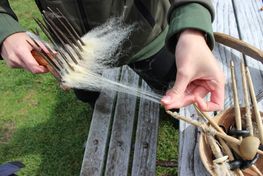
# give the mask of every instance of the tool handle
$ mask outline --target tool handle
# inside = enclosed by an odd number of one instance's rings
[[[60,77],[58,73],[56,72],[58,71],[55,71],[43,57],[39,52],[33,49],[31,52],[32,56],[35,58],[39,65],[45,66],[48,70],[56,79],[60,79]],[[49,54],[50,58],[53,58],[52,55]]]

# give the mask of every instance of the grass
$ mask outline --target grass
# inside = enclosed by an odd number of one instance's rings
[[[4,62],[0,61],[0,121],[0,163],[16,160],[22,161],[27,166],[19,172],[19,175],[56,176],[61,175],[66,176],[79,175],[84,150],[83,145],[87,137],[91,116],[91,108],[85,104],[77,100],[72,91],[66,92],[62,91],[57,84],[54,78],[48,74],[42,75],[35,75],[19,69],[9,69]],[[177,160],[177,156],[178,132],[167,116],[163,115],[160,123],[158,147],[158,159],[163,160]],[[14,0],[10,0],[11,5],[19,18],[21,25],[27,29],[34,29],[36,26],[31,17],[41,17],[33,0],[26,0],[20,1]],[[168,175],[176,175],[176,168],[169,169],[158,167],[157,171],[157,175],[161,176]]]

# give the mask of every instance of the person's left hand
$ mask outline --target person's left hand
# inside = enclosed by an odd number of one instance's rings
[[[203,34],[198,31],[189,29],[182,32],[178,41],[176,48],[176,61],[177,71],[176,80],[174,86],[166,92],[166,94],[161,100],[161,104],[167,109],[180,108],[191,104],[196,103],[200,110],[205,111],[214,111],[223,109],[224,95],[224,86],[225,80],[224,75],[220,67],[206,43]],[[211,93],[210,100],[206,101],[204,98],[207,94]]]

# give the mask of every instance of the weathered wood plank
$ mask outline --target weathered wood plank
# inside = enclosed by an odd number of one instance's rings
[[[263,14],[259,9],[263,6],[262,1],[252,0],[249,1],[245,0],[234,0],[234,5],[238,21],[240,31],[241,39],[245,41],[262,50],[263,48]],[[261,98],[263,95],[263,71],[263,64],[251,58],[246,56],[246,60],[249,67],[254,85],[256,95],[261,93]],[[263,110],[263,102],[262,100],[259,104],[260,111],[261,110]]]
[[[96,102],[92,119],[90,127],[90,131],[88,137],[87,144],[85,150],[81,171],[80,176],[97,176],[102,174],[103,172],[104,163],[108,138],[114,105],[114,101],[116,93],[115,91],[108,91],[110,90],[103,91],[102,89],[100,96]],[[119,73],[119,69],[112,69],[105,72],[104,76],[113,80],[117,80]]]
[[[146,100],[142,97],[140,100],[139,112],[138,117],[138,121],[136,133],[135,149],[134,150],[132,170],[132,176],[137,176],[141,175],[146,176],[151,176],[155,175],[156,167],[156,156],[157,142],[159,122],[159,104]],[[149,90],[148,86],[143,82],[142,86],[143,88],[144,89]]]
[[[198,142],[199,137],[199,133],[197,128],[193,126],[187,124],[183,122],[180,122],[180,135],[179,156],[179,165],[178,169],[179,175],[183,176],[188,175],[186,176],[202,175],[204,176],[209,175],[206,171],[203,165],[200,160],[199,149],[198,144],[199,146],[199,140]],[[189,108],[185,108],[179,113],[182,115],[193,118],[196,118],[196,114],[194,109],[191,107],[187,107]]]
[[[199,133],[198,129],[182,122],[180,122],[180,135],[179,158],[179,165],[178,169],[179,171],[179,175],[186,175],[190,176],[195,175],[202,176],[209,175],[209,174],[204,167],[201,161],[199,153]],[[221,32],[231,35],[238,38],[237,24],[235,20],[235,16],[231,0],[213,0],[216,16],[213,26],[214,31]],[[237,66],[237,73],[240,71],[239,64],[243,59],[241,53],[224,46],[216,44],[215,48],[213,52],[215,56],[219,61],[224,72],[226,76],[225,97],[225,109],[233,104],[232,100],[231,77],[229,65],[231,58]],[[195,119],[198,117],[193,107],[189,106],[189,107],[181,109],[180,114]],[[241,78],[237,79],[238,84],[239,92],[242,91],[242,83]],[[239,101],[242,102],[242,96]]]
[[[225,96],[225,108],[229,108],[228,107],[233,105],[231,78],[230,65],[230,61],[233,60],[235,64],[235,68],[237,75],[237,84],[239,95],[243,95],[239,93],[243,92],[242,87],[242,79],[240,75],[237,73],[241,73],[240,68],[240,64],[243,60],[242,53],[227,47],[223,45],[217,44],[216,45],[216,46],[213,53],[214,53],[215,57],[219,60],[222,66],[224,73],[226,77]],[[232,0],[215,0],[213,1],[215,9],[216,17],[216,18],[213,24],[213,27],[214,31],[221,32],[230,35],[234,37],[239,38],[237,23],[235,16],[234,9],[232,2]],[[240,104],[243,100],[243,96],[240,96],[239,98]]]
[[[124,176],[128,174],[130,154],[134,123],[136,112],[136,103],[137,97],[128,94],[118,93],[117,101],[111,135],[107,161],[105,175],[120,175]],[[139,79],[138,75],[133,71],[127,67],[123,67],[121,77],[121,83],[128,85],[132,87],[138,87]]]

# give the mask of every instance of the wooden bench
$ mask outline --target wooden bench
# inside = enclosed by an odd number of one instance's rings
[[[136,176],[141,175],[155,175],[156,148],[158,131],[159,111],[159,105],[152,102],[123,94],[107,91],[107,93],[102,93],[96,104],[84,157],[81,173],[82,176],[99,175],[132,175]],[[263,12],[258,11],[262,7],[262,2],[258,0],[213,0],[216,14],[215,20],[213,24],[214,31],[222,32],[243,40],[259,48],[263,49]],[[230,76],[230,59],[234,61],[237,67],[237,75],[240,73],[239,62],[246,60],[251,72],[256,94],[261,98],[263,90],[263,67],[261,63],[250,58],[237,51],[222,45],[216,44],[214,54],[221,64],[226,76],[225,97],[225,108],[230,107],[233,103]],[[180,176],[204,176],[209,174],[204,167],[200,158],[198,144],[200,131],[196,128],[180,121],[180,139],[179,156],[178,161],[179,165],[178,170]],[[108,76],[115,79],[119,79],[119,74],[122,82],[139,86],[140,80],[132,71],[124,67],[121,71],[117,69],[107,72]],[[192,106],[180,109],[180,114],[197,119],[197,114]],[[237,81],[240,98],[240,105],[243,101],[241,76]],[[259,101],[259,108],[263,111],[263,102]],[[147,88],[144,82],[141,87]]]
[[[262,1],[256,0],[213,0],[216,16],[213,26],[214,31],[225,33],[241,39],[263,50],[263,12],[258,10],[263,6]],[[254,84],[255,91],[259,99],[262,95],[263,89],[263,64],[249,57],[245,56],[241,53],[222,45],[217,44],[214,50],[214,54],[220,62],[225,73],[227,82],[225,88],[225,109],[233,105],[231,85],[230,67],[229,67],[231,58],[235,62],[236,68],[238,89],[240,100],[240,104],[243,104],[243,96],[242,83],[239,66],[240,62],[246,60],[250,70]],[[209,175],[202,163],[199,154],[198,141],[200,133],[198,129],[182,122],[180,122],[180,137],[179,160],[179,164],[178,171],[180,176],[195,176],[193,175],[202,176]],[[193,107],[189,107],[181,109],[181,114],[189,117],[196,118],[197,116]],[[259,101],[259,107],[262,112],[263,109],[263,102]]]
[[[130,175],[134,176],[143,175],[155,175],[156,163],[156,157],[157,141],[159,122],[159,104],[150,101],[125,94],[106,90],[108,91],[103,91],[96,102],[90,128],[80,175],[85,176],[114,175]],[[118,80],[120,77],[120,82],[126,84],[136,87],[140,86],[144,89],[149,89],[145,83],[139,79],[138,75],[127,67],[122,67],[122,69],[107,70],[104,75],[113,80]]]

